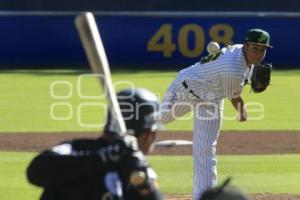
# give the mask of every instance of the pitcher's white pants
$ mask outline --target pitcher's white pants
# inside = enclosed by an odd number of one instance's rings
[[[223,104],[223,100],[216,103],[208,102],[202,102],[201,99],[197,98],[190,93],[180,82],[175,80],[169,88],[165,96],[161,109],[161,122],[164,124],[169,123],[184,115],[192,110],[194,111],[193,149],[194,174],[193,185],[193,200],[198,200],[199,198],[206,189],[214,187],[217,182],[217,169],[216,150],[217,140],[219,135],[222,118]]]
[[[193,198],[194,200],[198,200],[199,198],[206,189],[216,186],[217,182],[217,169],[216,150],[217,140],[220,132],[221,120],[222,122],[223,100],[220,103],[212,105],[207,104],[207,105],[204,104],[199,106],[197,105],[194,111],[194,121],[193,144],[193,159],[194,163]]]

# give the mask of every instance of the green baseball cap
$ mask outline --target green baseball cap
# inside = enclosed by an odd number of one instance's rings
[[[255,28],[257,29],[251,29],[247,31],[245,39],[246,42],[256,43],[262,45],[272,48],[274,47],[270,45],[270,37],[269,33],[261,29]]]

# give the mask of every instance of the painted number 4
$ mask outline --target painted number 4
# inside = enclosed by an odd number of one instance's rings
[[[166,24],[162,26],[153,37],[149,40],[148,45],[148,50],[151,51],[155,51],[162,52],[165,58],[166,57],[170,57],[172,56],[172,52],[176,50],[176,46],[173,42],[172,44],[172,27],[170,24]]]

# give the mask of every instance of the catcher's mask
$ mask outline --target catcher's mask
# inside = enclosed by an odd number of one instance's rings
[[[159,108],[160,104],[158,99],[153,93],[146,89],[140,88],[134,88],[129,89],[125,89],[119,92],[117,96],[121,111],[128,133],[136,136],[145,132],[154,131],[158,130],[161,126],[159,120]],[[105,132],[112,133],[116,133],[117,130],[114,130],[114,124],[116,123],[115,116],[114,118],[109,110],[108,113],[107,120],[105,128]]]
[[[253,72],[251,78],[251,88],[255,93],[259,93],[265,91],[269,84],[270,84],[270,80],[272,64],[268,63],[269,64],[261,64],[257,66],[254,67]]]

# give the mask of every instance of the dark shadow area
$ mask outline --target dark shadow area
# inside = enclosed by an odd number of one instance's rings
[[[84,11],[88,10],[95,11],[300,11],[300,5],[298,0],[287,0],[283,1],[265,0],[264,1],[258,0],[228,0],[224,1],[218,0],[205,1],[193,0],[184,0],[186,1],[178,0],[126,0],[128,1],[120,0],[70,0],[63,0],[59,1],[47,0],[3,0],[0,4],[1,10],[20,11],[76,11]]]

